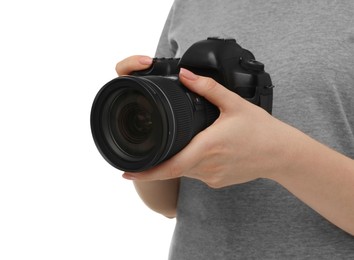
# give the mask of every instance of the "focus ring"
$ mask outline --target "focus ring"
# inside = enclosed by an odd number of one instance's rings
[[[162,77],[154,76],[149,79],[149,80],[153,81],[156,88],[160,90],[159,92],[163,93],[166,99],[164,103],[169,105],[175,121],[175,129],[171,131],[175,131],[175,137],[171,144],[171,149],[167,155],[167,158],[171,157],[185,147],[189,143],[193,136],[193,108],[185,92],[185,88],[177,80],[173,80],[170,78],[166,78]],[[172,81],[175,84],[171,85]]]

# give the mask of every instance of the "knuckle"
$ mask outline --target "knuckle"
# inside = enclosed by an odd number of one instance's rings
[[[136,63],[137,63],[138,56],[130,56],[120,61],[116,64],[115,69],[117,73],[119,76],[128,74],[132,71],[133,71],[135,67],[137,67]]]
[[[130,58],[127,58],[123,60],[122,60],[117,63],[115,68],[118,75],[120,76],[128,73],[129,69],[129,65],[130,61],[128,61],[132,58],[128,57]]]
[[[214,79],[210,78],[206,78],[205,89],[206,91],[210,92],[215,91],[216,87],[217,89],[218,84]]]
[[[121,74],[122,68],[121,69],[122,65],[121,63],[123,62],[118,62],[115,67],[115,69],[118,75],[120,75]]]

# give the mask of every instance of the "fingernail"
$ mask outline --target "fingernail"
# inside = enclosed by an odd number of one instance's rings
[[[188,80],[194,81],[198,79],[199,77],[195,74],[188,70],[183,68],[181,68],[180,71],[180,75]]]
[[[124,178],[128,180],[136,180],[136,177],[132,175],[125,173],[121,176]]]
[[[140,58],[139,57],[139,62],[143,65],[151,65],[153,60],[152,58],[145,56]]]

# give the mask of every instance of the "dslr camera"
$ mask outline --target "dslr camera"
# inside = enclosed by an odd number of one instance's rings
[[[213,37],[194,43],[184,54],[180,59],[170,58],[155,58],[151,67],[146,70],[134,72],[130,75],[115,78],[101,88],[94,99],[91,112],[91,129],[94,141],[101,155],[113,166],[120,170],[132,172],[138,172],[151,168],[173,156],[186,146],[195,135],[213,123],[219,115],[219,111],[214,105],[183,86],[178,77],[179,69],[183,67],[199,75],[210,77],[247,100],[271,113],[272,109],[273,86],[269,74],[264,71],[264,65],[255,59],[254,54],[238,45],[235,39],[222,39]]]

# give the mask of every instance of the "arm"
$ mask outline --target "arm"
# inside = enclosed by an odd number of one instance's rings
[[[213,125],[198,134],[187,147],[169,160],[154,168],[138,175],[125,174],[126,178],[134,177],[135,181],[144,181],[161,180],[185,176],[201,180],[210,186],[216,188],[249,181],[259,178],[267,178],[277,181],[296,196],[334,224],[351,234],[354,235],[354,161],[349,158],[330,149],[309,137],[303,133],[271,116],[262,109],[248,102],[220,85],[211,79],[195,75],[187,70],[181,69],[180,79],[185,86],[207,99],[220,109],[220,116]]]
[[[163,215],[169,218],[173,218],[176,216],[176,212],[178,195],[179,184],[180,178],[165,180],[158,181],[142,182],[134,181],[134,185],[136,190],[140,197],[148,207],[154,211]]]
[[[289,144],[295,148],[290,159],[294,162],[289,167],[288,171],[276,174],[270,177],[282,185],[296,196],[334,224],[354,236],[354,161],[310,138],[301,132],[297,132],[294,139],[289,138]]]
[[[175,217],[176,213],[176,207],[178,195],[179,183],[179,178],[175,179],[162,181],[158,180],[151,181],[145,182],[134,182],[134,185],[139,195],[146,205],[153,210],[165,216],[170,218]],[[148,68],[152,63],[152,59],[146,56],[133,56],[120,61],[116,66],[116,70],[119,75],[125,75],[129,74],[133,71],[142,70]]]

